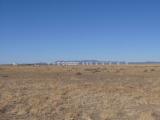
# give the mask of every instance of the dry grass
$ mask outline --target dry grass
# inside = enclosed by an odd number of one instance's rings
[[[0,69],[0,120],[160,120],[160,65],[121,65],[117,66],[112,65],[110,66],[71,66],[67,67],[63,66],[61,67],[51,66],[31,67],[25,66],[21,67],[1,66]]]

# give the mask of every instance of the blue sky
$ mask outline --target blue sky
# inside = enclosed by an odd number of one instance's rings
[[[150,0],[0,0],[0,63],[10,63],[15,62],[19,63],[32,62],[51,62],[57,60],[70,60],[89,59],[112,60],[141,61],[160,61],[160,1]]]

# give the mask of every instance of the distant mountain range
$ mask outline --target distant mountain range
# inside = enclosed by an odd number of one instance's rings
[[[14,65],[12,66],[19,65],[26,65],[30,66],[35,65],[35,66],[42,65],[98,65],[113,64],[160,64],[160,62],[149,61],[143,62],[134,62],[118,61],[110,61],[94,60],[71,60],[67,61],[63,60],[59,60],[61,61],[56,61],[52,63],[41,62],[37,63],[24,63],[20,64],[16,63],[10,64],[2,64],[5,65]]]

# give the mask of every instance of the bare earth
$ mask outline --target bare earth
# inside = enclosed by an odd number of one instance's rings
[[[0,120],[160,120],[160,65],[118,65],[120,66],[112,65],[104,66],[65,66],[61,67],[55,66],[42,66],[38,67],[28,66],[0,66]]]

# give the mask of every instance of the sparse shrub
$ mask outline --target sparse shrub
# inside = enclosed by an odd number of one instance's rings
[[[72,72],[72,69],[69,69],[68,72]]]
[[[1,75],[1,77],[5,78],[9,76],[7,75]]]
[[[1,76],[4,77],[8,77],[8,75],[3,75],[5,76]]]
[[[89,68],[85,69],[85,71],[91,71],[91,69],[87,69]]]
[[[148,72],[147,68],[146,70],[145,68],[144,72]]]
[[[153,112],[151,115],[157,120],[159,120],[160,118],[160,114],[157,112]]]
[[[0,74],[0,77],[4,77],[4,78],[9,76],[7,75]]]
[[[59,73],[55,74],[58,76],[61,74]]]
[[[121,71],[126,70],[123,68],[118,69]]]
[[[116,70],[116,73],[119,73],[120,71],[121,70]]]
[[[85,69],[85,71],[88,71],[94,73],[101,72],[100,68],[96,68],[94,69]]]
[[[101,70],[99,69],[94,69],[92,72],[94,73],[101,72]]]
[[[152,72],[156,70],[155,69],[151,69]]]
[[[76,75],[82,75],[82,73],[81,72],[77,72]]]

